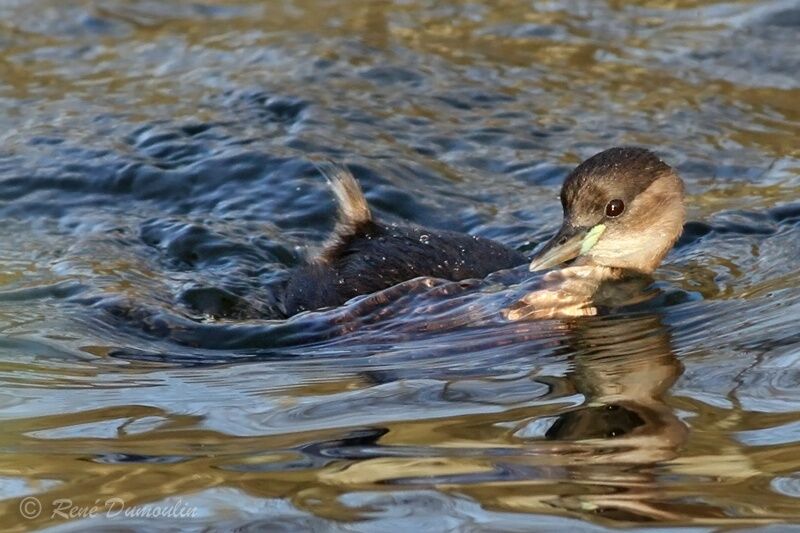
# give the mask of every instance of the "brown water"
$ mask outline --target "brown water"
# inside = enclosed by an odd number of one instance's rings
[[[693,531],[740,526],[777,530],[800,521],[800,144],[800,5],[796,1],[712,2],[641,0],[637,2],[379,1],[199,2],[8,0],[0,3],[0,448],[0,522],[5,530],[117,528],[392,531],[599,529],[610,527],[694,526]],[[679,170],[688,185],[690,212],[684,236],[656,275],[660,295],[649,303],[574,322],[503,323],[496,309],[537,280],[520,270],[462,287],[443,283],[392,291],[384,305],[361,299],[341,309],[273,321],[274,285],[332,228],[333,199],[308,157],[325,156],[351,165],[379,216],[488,236],[528,252],[556,229],[561,213],[555,194],[571,165],[600,150],[618,144],[648,145]]]

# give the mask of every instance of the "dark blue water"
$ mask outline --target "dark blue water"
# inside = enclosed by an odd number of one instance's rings
[[[0,358],[0,511],[10,529],[120,527],[379,530],[594,528],[638,525],[757,526],[800,522],[799,274],[800,230],[800,84],[797,77],[800,10],[796,2],[639,3],[381,2],[192,3],[135,1],[68,3],[41,0],[0,5]],[[557,229],[561,214],[557,193],[571,167],[599,150],[622,144],[647,145],[678,170],[687,184],[689,219],[682,238],[656,274],[656,299],[579,321],[506,322],[498,312],[540,281],[523,268],[469,283],[413,282],[332,310],[280,319],[275,291],[290,270],[324,242],[336,217],[332,195],[311,161],[322,156],[350,166],[378,217],[493,238],[528,253]],[[119,498],[130,513],[108,513],[108,498]],[[32,495],[41,506],[35,517],[21,503]],[[165,510],[174,504],[193,511],[189,517]],[[54,513],[65,499],[76,516]],[[103,512],[79,513],[95,504]]]

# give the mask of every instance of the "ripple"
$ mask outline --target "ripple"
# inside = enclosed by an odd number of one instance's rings
[[[45,520],[20,522],[16,498],[35,493],[44,503],[65,495],[90,505],[100,495],[125,495],[131,505],[155,505],[180,499],[198,507],[197,527],[373,530],[405,527],[508,530],[695,525],[699,527],[783,527],[797,519],[798,312],[799,208],[797,6],[789,0],[736,3],[556,3],[471,2],[335,3],[314,1],[205,3],[111,2],[100,5],[11,1],[0,3],[0,45],[5,83],[0,89],[0,366],[3,450],[0,511],[12,528],[52,528]],[[690,207],[683,235],[657,276],[652,299],[580,320],[507,323],[498,312],[542,281],[523,268],[460,284],[422,278],[339,307],[283,319],[278,295],[287,273],[325,241],[336,217],[332,193],[310,161],[326,157],[348,166],[362,185],[377,217],[492,237],[528,253],[552,234],[560,220],[559,186],[574,164],[603,148],[626,144],[648,145],[681,171]],[[96,518],[62,523],[63,528],[151,527],[150,522]],[[179,530],[189,522],[162,522]]]

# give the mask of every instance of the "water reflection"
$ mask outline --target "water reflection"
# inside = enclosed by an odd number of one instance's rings
[[[579,496],[564,503],[567,508],[592,511],[605,517],[625,521],[648,521],[685,519],[678,504],[664,501],[658,466],[676,457],[688,434],[688,428],[665,402],[665,394],[682,374],[683,366],[673,353],[670,333],[659,315],[644,315],[632,318],[586,322],[573,325],[569,337],[570,346],[576,353],[574,369],[566,379],[587,399],[583,406],[559,415],[545,433],[545,439],[566,443],[580,443],[584,452],[589,454],[578,467],[568,467],[567,478],[583,480],[609,489],[605,494]]]
[[[728,2],[671,1],[597,2],[430,1],[342,3],[317,0],[206,2],[117,0],[106,2],[0,2],[0,199],[0,441],[0,514],[7,529],[56,525],[44,516],[26,521],[17,508],[22,496],[69,497],[86,506],[111,494],[135,504],[182,498],[204,510],[194,525],[370,530],[461,528],[529,530],[532,523],[557,530],[649,522],[709,526],[799,521],[800,400],[798,368],[800,135],[796,1]],[[580,321],[507,322],[496,317],[530,288],[523,281],[500,279],[463,287],[436,282],[322,314],[276,323],[271,287],[312,246],[327,237],[334,214],[330,192],[307,161],[328,156],[353,168],[380,218],[488,236],[528,252],[554,231],[561,211],[555,198],[564,175],[581,159],[606,147],[645,144],[679,169],[687,184],[690,224],[655,279],[665,293],[630,310]],[[133,519],[101,526],[153,528]],[[66,526],[82,529],[97,522],[76,519]]]
[[[696,515],[698,511],[682,505],[662,488],[670,463],[687,440],[688,428],[664,398],[684,369],[673,352],[670,331],[658,314],[646,313],[624,317],[602,317],[568,323],[564,339],[560,342],[570,355],[570,369],[563,377],[533,377],[529,387],[530,395],[538,399],[536,407],[517,409],[459,424],[471,429],[453,434],[445,430],[449,443],[444,447],[386,446],[387,441],[406,441],[402,429],[394,429],[388,436],[400,431],[395,437],[370,446],[348,449],[349,458],[370,459],[353,465],[336,478],[341,481],[397,484],[419,488],[435,486],[456,494],[468,494],[493,510],[540,513],[550,513],[556,509],[568,514],[590,513],[615,522],[681,521]],[[542,413],[542,403],[563,401],[580,396],[580,405],[550,414]],[[468,443],[476,444],[480,440],[482,448],[471,448]],[[545,384],[549,392],[541,393],[540,386]]]

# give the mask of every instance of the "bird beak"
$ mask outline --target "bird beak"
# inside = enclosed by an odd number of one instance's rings
[[[550,241],[545,244],[532,260],[529,267],[529,271],[537,271],[551,268],[562,264],[588,252],[597,242],[605,230],[605,224],[599,224],[590,228],[583,228],[575,227],[565,222],[559,231]]]

